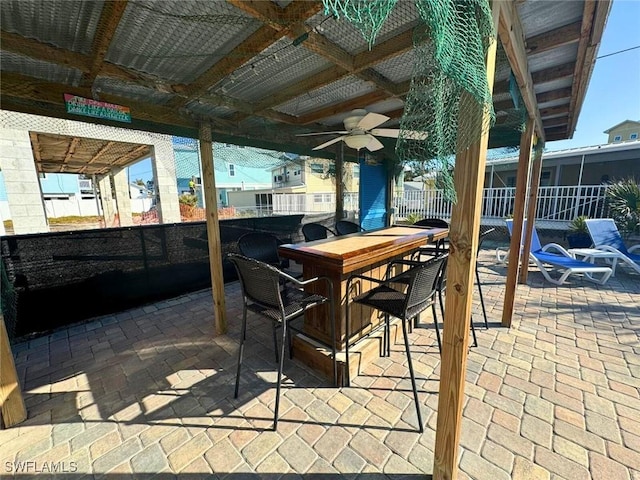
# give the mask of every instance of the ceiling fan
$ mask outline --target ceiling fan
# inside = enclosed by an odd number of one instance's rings
[[[313,148],[313,150],[319,150],[343,140],[348,147],[358,150],[365,148],[373,152],[381,149],[385,146],[375,137],[399,138],[401,129],[377,128],[391,118],[381,114],[366,111],[363,109],[355,109],[344,120],[345,130],[337,131],[318,132],[296,135],[299,136],[305,136],[335,134],[342,134],[340,136],[328,141]],[[403,138],[415,140],[423,140],[427,137],[427,132],[409,131],[403,131]]]

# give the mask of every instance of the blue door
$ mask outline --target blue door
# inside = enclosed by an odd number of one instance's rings
[[[387,226],[387,214],[386,210],[387,198],[387,168],[382,164],[369,165],[365,163],[364,159],[359,160],[360,168],[359,196],[360,218],[360,222],[362,229],[369,230],[380,228]]]

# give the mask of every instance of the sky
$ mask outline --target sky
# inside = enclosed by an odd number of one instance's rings
[[[551,151],[603,144],[607,143],[608,136],[604,131],[626,120],[640,121],[640,48],[605,57],[605,55],[640,46],[640,0],[614,0],[608,18],[597,55],[597,59],[572,139],[545,143],[546,150]]]
[[[597,54],[597,58],[587,90],[574,134],[572,139],[550,142],[545,145],[547,151],[552,151],[597,145],[607,143],[608,137],[604,131],[626,120],[640,121],[640,48],[622,52],[625,50],[640,46],[640,0],[614,0],[608,18]],[[153,178],[151,163],[147,158],[130,167],[130,177],[131,183],[140,178],[146,181]]]

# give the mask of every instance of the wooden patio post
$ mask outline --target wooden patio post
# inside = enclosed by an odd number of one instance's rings
[[[514,203],[513,221],[508,260],[508,265],[502,319],[502,326],[510,327],[513,313],[516,287],[520,265],[521,251],[521,244],[527,189],[530,167],[531,148],[534,134],[534,121],[530,116],[526,123],[526,127],[521,137]],[[528,268],[528,256],[522,260],[522,268]]]
[[[489,131],[478,126],[478,131],[482,131],[478,141],[467,148],[456,153],[454,181],[458,202],[453,206],[449,234],[450,245],[447,272],[447,290],[444,323],[447,327],[443,329],[438,408],[433,475],[433,480],[456,480],[458,473],[458,458],[461,429],[467,356],[468,352],[472,297],[481,214],[482,198]],[[487,52],[486,65],[489,90],[493,90],[495,71],[497,40],[495,38]],[[495,0],[492,4],[493,23],[498,24],[499,3]],[[485,109],[482,113],[482,125],[487,125],[489,112]],[[472,101],[469,96],[461,102]]]
[[[199,131],[200,150],[202,167],[202,176],[206,213],[207,234],[211,276],[216,335],[227,333],[224,285],[220,231],[217,206],[217,196],[215,186],[215,180],[212,137],[210,123],[201,123]]]
[[[337,222],[343,218],[344,208],[344,153],[343,148],[344,142],[339,142],[339,145],[336,150],[335,167],[336,188],[335,189],[336,198],[335,207],[335,221]]]
[[[534,151],[534,157],[530,183],[529,196],[527,211],[527,218],[533,220],[526,223],[524,234],[524,238],[522,255],[521,259],[528,259],[531,248],[532,234],[534,226],[534,221],[536,217],[538,191],[540,183],[540,179],[542,163],[542,148],[536,148]],[[519,284],[527,284],[528,268],[520,268]],[[537,139],[532,143],[537,144]]]
[[[4,428],[13,426],[23,421],[27,418],[27,414],[20,387],[13,357],[3,316],[0,311],[0,414]]]

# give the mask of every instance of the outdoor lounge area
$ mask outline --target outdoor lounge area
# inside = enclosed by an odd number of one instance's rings
[[[4,474],[33,473],[47,465],[66,471],[64,479],[106,473],[105,478],[168,478],[179,472],[184,478],[423,478],[432,472],[440,374],[440,358],[433,329],[415,328],[409,336],[426,432],[416,433],[415,413],[402,342],[392,345],[390,357],[379,358],[352,380],[351,387],[337,388],[296,361],[285,360],[279,429],[271,432],[276,374],[270,324],[254,315],[248,317],[252,334],[247,338],[239,399],[233,398],[242,303],[238,281],[225,285],[229,334],[215,336],[210,289],[71,326],[12,347],[30,418],[13,428],[0,431],[0,458]],[[470,348],[467,365],[459,479],[640,479],[640,302],[639,276],[621,269],[603,286],[573,276],[562,286],[551,285],[534,266],[530,269],[528,285],[518,285],[512,329],[500,327],[506,268],[496,263],[493,246],[485,246],[478,257],[490,328],[485,330],[476,294],[473,307],[479,346]]]

